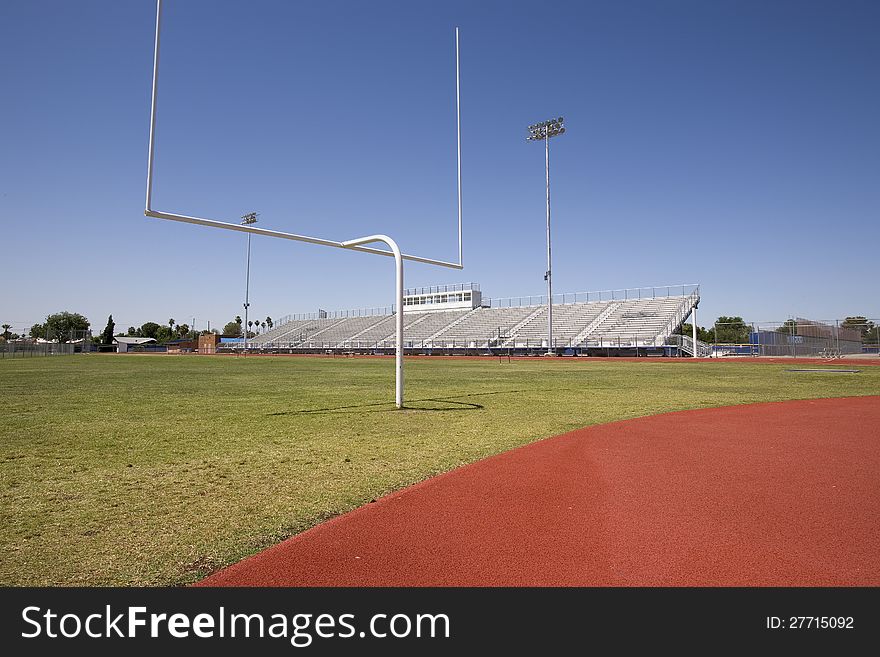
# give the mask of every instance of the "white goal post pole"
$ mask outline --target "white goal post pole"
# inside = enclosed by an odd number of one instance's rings
[[[403,366],[404,347],[403,342],[403,263],[402,255],[397,244],[391,237],[379,234],[346,241],[342,243],[345,248],[350,248],[367,243],[379,241],[384,242],[391,250],[395,259],[396,281],[396,305],[395,309],[396,335],[395,368],[396,373],[395,402],[398,409],[403,408],[404,371]]]
[[[157,103],[158,74],[160,47],[160,34],[162,10],[162,0],[157,0],[156,23],[154,46],[153,74],[152,79],[150,125],[148,155],[147,186],[145,204],[145,215],[151,211],[155,144],[155,134]]]
[[[456,66],[456,113],[457,135],[457,174],[458,228],[458,262],[459,268],[463,268],[462,235],[462,206],[461,161],[461,126],[460,103],[460,67],[459,44],[459,28],[455,27],[455,34]]]

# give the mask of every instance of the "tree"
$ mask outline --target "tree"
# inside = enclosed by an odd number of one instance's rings
[[[173,328],[176,322],[175,321],[172,317],[168,321],[169,328],[173,334]]]
[[[89,321],[81,314],[63,311],[48,316],[44,325],[46,339],[65,343],[73,340],[82,338],[90,325]]]
[[[241,337],[242,334],[241,329],[241,324],[233,321],[226,324],[223,329],[222,336],[227,337]],[[204,332],[204,334],[208,332]]]
[[[100,344],[107,345],[112,344],[113,336],[114,336],[115,324],[113,320],[112,313],[108,318],[107,324],[101,335]]]
[[[240,316],[236,316],[234,320],[225,325],[221,334],[224,337],[242,337],[242,321]]]
[[[147,322],[141,326],[140,331],[139,329],[140,335],[139,337],[143,337],[157,339],[158,333],[160,328],[160,325],[154,322]]]
[[[709,343],[713,342],[713,331],[708,330],[704,327],[697,326],[697,337],[698,341]],[[676,331],[676,334],[686,335],[684,336],[692,337],[693,333],[693,325],[689,323],[683,323],[680,329]]]
[[[857,330],[860,334],[863,343],[876,342],[876,340],[871,340],[871,336],[875,334],[874,330],[875,326],[874,323],[863,316],[847,316],[840,325],[843,328]]]
[[[162,326],[160,325],[156,333],[155,340],[160,343],[166,342],[173,337],[171,329],[169,326]]]
[[[29,337],[36,339],[45,339],[46,335],[46,329],[45,324],[34,324],[29,331]]]
[[[125,334],[129,337],[134,337],[137,335],[138,331],[135,327],[131,326],[127,328],[127,334]]]
[[[781,333],[788,335],[797,335],[798,333],[796,320],[792,319],[788,319],[775,330],[776,332]]]
[[[180,338],[184,338],[190,333],[190,329],[189,325],[185,324],[177,324],[177,333]]]
[[[263,332],[265,331],[267,324],[264,320],[260,325]]]
[[[715,321],[713,332],[717,332],[716,341],[714,342],[728,344],[745,344],[749,342],[750,336],[750,326],[745,323],[741,316],[721,316]]]
[[[268,315],[265,320],[265,323],[271,331],[274,325],[273,320]]]
[[[3,324],[2,326],[3,330],[2,337],[6,340],[12,339],[11,338],[12,333],[8,330],[12,327],[11,326],[10,324]]]

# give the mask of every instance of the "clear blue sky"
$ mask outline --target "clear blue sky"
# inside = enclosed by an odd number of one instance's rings
[[[563,114],[569,131],[552,143],[554,286],[558,293],[694,281],[703,284],[701,325],[724,313],[752,320],[782,320],[792,314],[821,319],[857,313],[880,317],[880,129],[880,2],[720,1],[693,0],[553,3],[467,2],[236,2],[165,0],[154,208],[233,221],[249,210],[259,211],[262,226],[341,239],[377,231],[395,236],[405,251],[446,259],[456,258],[453,26],[461,27],[465,248],[463,272],[408,263],[406,285],[475,281],[492,297],[543,293],[544,249],[543,148],[525,141],[527,124]],[[60,309],[82,312],[98,331],[112,312],[119,328],[168,319],[220,326],[241,311],[244,289],[245,235],[144,218],[143,206],[155,5],[151,0],[62,2],[32,1],[0,5],[0,219],[0,257],[6,280],[0,291],[0,320],[23,328]],[[394,271],[390,259],[255,237],[251,276],[252,316],[391,304]]]

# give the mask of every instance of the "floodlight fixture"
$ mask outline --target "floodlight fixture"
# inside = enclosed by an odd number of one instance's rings
[[[533,141],[544,140],[565,133],[564,120],[563,116],[552,119],[534,124],[529,126],[529,135],[526,140]]]

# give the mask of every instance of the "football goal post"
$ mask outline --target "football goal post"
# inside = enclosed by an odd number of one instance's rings
[[[453,262],[403,253],[393,238],[383,234],[376,234],[344,240],[335,240],[261,228],[251,225],[235,223],[214,219],[183,215],[154,209],[152,203],[154,160],[156,145],[156,127],[162,10],[163,0],[157,1],[149,137],[145,215],[149,217],[259,235],[357,251],[394,258],[395,262],[396,363],[395,390],[395,401],[397,408],[403,408],[404,403],[403,322],[403,300],[404,278],[403,261],[408,260],[455,269],[463,269],[462,248],[461,142],[459,30],[455,28],[456,117],[457,139],[458,244],[458,262]],[[375,243],[384,243],[388,249],[376,248]]]

